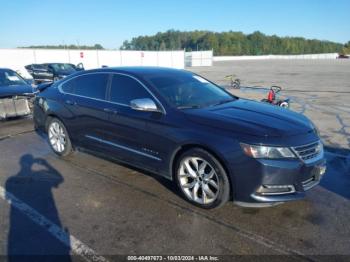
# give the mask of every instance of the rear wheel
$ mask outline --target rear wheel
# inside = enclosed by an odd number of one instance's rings
[[[218,160],[208,152],[199,148],[194,148],[185,152],[180,156],[176,166],[176,181],[178,186],[186,199],[195,205],[207,209],[219,207],[223,205],[228,201],[230,194],[230,184],[226,172]]]
[[[48,133],[49,144],[55,153],[60,156],[65,157],[71,154],[73,150],[72,147],[70,139],[67,131],[64,125],[59,119],[55,118],[51,118],[49,121],[47,133]]]

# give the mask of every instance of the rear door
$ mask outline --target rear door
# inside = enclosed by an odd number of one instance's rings
[[[108,89],[110,75],[107,73],[88,73],[90,74],[81,75],[66,82],[61,86],[61,90],[63,93],[63,99],[66,107],[71,113],[72,117],[68,120],[69,126],[70,134],[78,145],[90,149],[104,149],[105,146],[97,141],[105,139],[105,134],[109,124],[109,114],[105,111],[109,104],[106,100],[107,89]]]

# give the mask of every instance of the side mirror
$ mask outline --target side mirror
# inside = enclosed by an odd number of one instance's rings
[[[157,106],[153,100],[148,98],[144,98],[140,99],[135,99],[130,102],[130,105],[132,109],[139,111],[156,112],[161,112],[161,111]]]
[[[76,68],[79,70],[84,70],[84,68],[83,63],[80,63],[76,65]]]

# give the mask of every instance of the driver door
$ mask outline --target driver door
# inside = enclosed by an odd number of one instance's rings
[[[110,102],[109,111],[110,126],[106,134],[107,143],[111,145],[110,150],[116,157],[125,161],[130,162],[138,166],[144,166],[149,169],[156,170],[158,169],[161,162],[160,152],[157,152],[154,148],[147,145],[148,129],[148,123],[151,121],[161,121],[164,115],[158,112],[153,112],[139,111],[135,110],[130,107],[130,101],[134,99],[149,98],[155,100],[152,96],[138,80],[130,76],[119,74],[113,74],[110,90],[109,100]]]

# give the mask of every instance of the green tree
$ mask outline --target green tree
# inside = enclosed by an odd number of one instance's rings
[[[163,51],[166,50],[166,45],[164,41],[162,41],[160,45],[159,50]]]
[[[341,52],[341,53],[345,55],[349,55],[350,53],[350,41],[348,41],[344,46]]]
[[[92,46],[82,45],[79,46],[71,44],[69,45],[36,45],[24,47],[19,47],[21,48],[25,48],[42,49],[79,49],[94,50],[99,49],[97,50],[102,50],[105,48],[101,45],[99,44],[96,44]]]
[[[241,32],[236,32],[230,31],[226,32],[196,31],[185,32],[173,30],[169,30],[165,32],[159,32],[152,36],[141,36],[132,38],[131,41],[124,41],[120,49],[133,50],[176,50],[185,49],[186,51],[205,50],[213,49],[215,55],[256,55],[279,54],[305,54],[320,53],[339,52],[343,49],[348,50],[350,43],[347,43],[347,47],[341,44],[328,41],[322,41],[313,39],[311,40],[300,37],[279,37],[275,35],[269,36],[257,31],[248,35]]]

